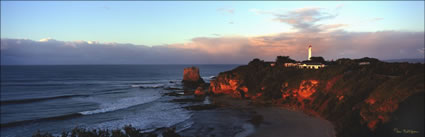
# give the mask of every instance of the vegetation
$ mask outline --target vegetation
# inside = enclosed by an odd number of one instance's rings
[[[288,56],[277,56],[276,61],[276,65],[281,65],[285,63],[295,63],[296,61],[292,59]]]
[[[237,81],[239,87],[247,86],[248,90],[247,96],[263,95],[255,99],[261,99],[265,101],[272,101],[294,107],[317,114],[331,121],[336,126],[337,136],[344,137],[362,136],[364,137],[378,135],[373,129],[381,127],[392,120],[404,120],[393,116],[393,113],[398,109],[403,109],[399,104],[406,101],[410,97],[424,92],[424,64],[396,63],[392,63],[382,62],[377,59],[367,57],[359,59],[351,59],[345,58],[334,61],[326,62],[327,67],[319,69],[301,69],[277,65],[273,67],[256,58],[247,65],[238,67],[231,71],[222,73],[216,78],[225,77],[230,80]],[[301,86],[302,82],[313,80],[317,81],[317,86],[314,91],[308,91],[309,89]],[[296,95],[301,89],[305,91],[314,93],[308,98],[303,99]],[[293,60],[288,57],[282,56],[276,59],[277,61],[288,60]],[[320,57],[312,59],[319,61],[325,61]],[[391,126],[384,130],[391,131]],[[223,80],[222,84],[229,83]],[[405,121],[413,120],[408,118]],[[365,64],[360,62],[369,62]]]
[[[310,62],[314,62],[325,63],[325,59],[323,57],[319,56],[318,57],[312,56],[314,57],[310,57]]]
[[[74,128],[72,131],[68,132],[64,132],[59,136],[56,137],[157,137],[158,135],[152,132],[144,133],[142,133],[140,129],[136,129],[130,125],[126,125],[128,126],[125,126],[121,129],[110,130],[106,129],[97,129],[89,130],[82,128]],[[163,137],[179,137],[181,136],[176,133],[174,128],[167,128],[162,134]],[[31,137],[55,137],[51,133],[45,132],[47,133],[42,133],[38,131]]]

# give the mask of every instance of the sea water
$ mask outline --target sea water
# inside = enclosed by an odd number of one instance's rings
[[[76,127],[95,129],[99,128],[106,129],[114,129],[121,128],[126,125],[131,125],[144,131],[151,131],[157,128],[176,126],[178,131],[182,130],[190,127],[192,123],[190,119],[192,112],[182,108],[181,104],[174,103],[169,100],[174,98],[163,94],[171,91],[166,88],[181,88],[181,82],[183,75],[183,70],[185,67],[196,66],[200,68],[200,76],[209,83],[210,78],[217,75],[221,72],[233,69],[239,65],[39,65],[37,66],[1,66],[1,136],[30,136],[38,130],[55,134],[59,134],[63,131],[69,131]]]

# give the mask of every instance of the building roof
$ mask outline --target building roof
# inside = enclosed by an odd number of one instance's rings
[[[312,65],[322,65],[322,63],[318,62],[306,62],[301,64]]]

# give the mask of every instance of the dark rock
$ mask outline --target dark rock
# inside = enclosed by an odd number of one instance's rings
[[[166,88],[164,89],[166,90],[184,90],[182,88],[168,87]]]
[[[184,98],[182,99],[174,99],[170,101],[175,102],[186,103],[189,102],[201,102],[205,100],[202,98]]]
[[[174,127],[172,128],[167,128],[162,134],[163,137],[182,137],[180,135],[175,132],[175,128]]]
[[[182,81],[185,88],[189,88],[193,89],[198,87],[200,84],[204,83],[204,81],[200,76],[199,72],[199,68],[195,67],[188,67],[190,68],[185,68],[184,71],[183,75],[183,79]]]
[[[214,104],[205,104],[201,105],[198,105],[183,107],[189,110],[197,110],[197,111],[201,110],[205,110],[218,108],[218,105]]]
[[[258,126],[262,123],[264,119],[262,115],[257,114],[253,116],[249,121],[249,123],[250,121],[253,125]]]
[[[210,84],[208,83],[204,83],[206,84],[200,84],[196,90],[194,91],[194,95],[197,96],[203,96],[207,95],[209,87]]]

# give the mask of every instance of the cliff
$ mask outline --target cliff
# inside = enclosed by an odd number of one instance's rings
[[[248,65],[240,66],[230,71],[220,73],[215,80],[212,80],[208,91],[214,94],[227,94],[234,97],[251,99],[255,102],[269,103],[303,111],[306,113],[324,118],[330,121],[334,124],[338,137],[397,136],[423,136],[423,117],[424,75],[424,64],[392,63],[385,63],[375,59],[365,58],[356,60],[345,59],[341,59],[334,62],[328,62],[328,66],[324,68],[316,70],[312,69],[302,69],[287,67],[283,67],[283,65],[277,65],[273,67],[257,59],[251,61]],[[359,63],[366,60],[371,62],[369,65],[359,65]],[[399,133],[395,130],[408,131],[412,131]],[[405,116],[411,113],[418,115],[412,116]]]
[[[187,67],[189,68],[184,68],[183,77],[183,78],[182,82],[185,88],[197,88],[199,85],[204,83],[204,81],[200,76],[199,72],[199,68],[195,67]]]

